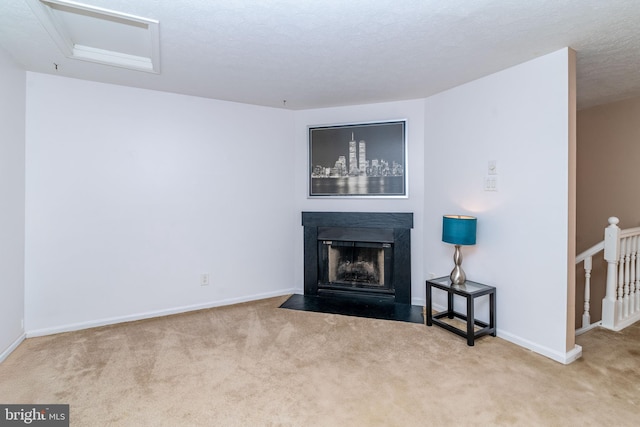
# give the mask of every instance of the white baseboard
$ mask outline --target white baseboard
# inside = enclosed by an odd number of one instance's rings
[[[0,354],[0,364],[26,339],[26,334],[22,333],[8,348],[1,353]]]
[[[574,348],[570,351],[566,353],[565,354],[565,358],[561,363],[565,364],[569,364],[580,358],[582,355],[582,347],[579,345],[574,345]]]
[[[556,351],[524,339],[504,331],[498,330],[497,332],[497,336],[510,342],[535,352],[563,364],[569,364],[576,360],[582,356],[582,347],[578,345],[568,352],[562,353]]]
[[[241,297],[209,302],[205,303],[171,308],[160,310],[129,315],[117,317],[98,319],[98,320],[64,325],[50,328],[45,328],[30,330],[26,331],[26,337],[30,338],[32,337],[43,336],[92,328],[133,321],[176,314],[241,303],[286,295],[294,293],[296,289],[293,288]]]
[[[600,321],[593,323],[585,327],[580,328],[575,330],[575,335],[578,336],[591,330],[597,327],[601,326],[602,322]]]

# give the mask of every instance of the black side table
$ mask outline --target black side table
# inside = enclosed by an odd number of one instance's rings
[[[426,322],[427,326],[437,325],[456,334],[467,338],[467,344],[472,347],[476,338],[490,334],[495,337],[496,335],[496,304],[495,302],[496,288],[494,287],[470,281],[466,281],[464,285],[456,285],[452,286],[448,276],[435,279],[426,280]],[[490,304],[489,313],[490,321],[488,324],[474,318],[474,299],[478,297],[488,295]],[[434,288],[447,292],[448,298],[447,310],[432,315],[432,289]],[[458,295],[466,298],[466,316],[454,310],[454,295]],[[457,318],[467,321],[466,331],[439,320],[439,319],[446,317],[450,319]],[[479,326],[480,330],[474,331],[475,325]]]

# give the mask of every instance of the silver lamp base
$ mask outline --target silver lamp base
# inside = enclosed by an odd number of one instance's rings
[[[462,260],[462,254],[460,249],[460,245],[455,245],[455,250],[453,258],[455,266],[450,275],[450,280],[452,285],[464,285],[466,281],[466,275],[461,266]]]

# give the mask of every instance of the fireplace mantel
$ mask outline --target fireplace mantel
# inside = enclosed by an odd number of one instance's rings
[[[318,295],[319,243],[318,228],[334,227],[342,230],[357,229],[359,234],[370,229],[372,236],[390,235],[393,247],[393,268],[391,276],[394,292],[390,297],[392,302],[404,304],[411,304],[411,254],[410,231],[413,226],[413,213],[357,212],[302,212],[302,224],[304,228],[304,291],[305,295],[313,296]],[[338,293],[346,298],[366,296],[363,292],[355,291]]]

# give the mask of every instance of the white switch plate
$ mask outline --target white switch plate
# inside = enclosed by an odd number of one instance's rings
[[[491,175],[496,175],[497,173],[497,162],[494,160],[489,160],[488,163],[488,174]]]
[[[484,191],[498,191],[498,180],[496,176],[494,175],[488,175],[485,179]]]

